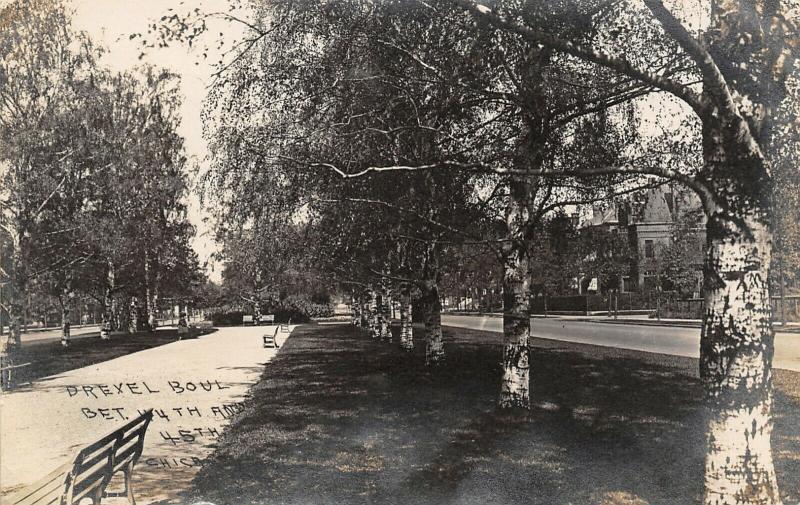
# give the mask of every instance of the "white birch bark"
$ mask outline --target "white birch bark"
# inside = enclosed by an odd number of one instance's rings
[[[107,268],[107,273],[106,284],[104,293],[102,317],[101,335],[101,339],[109,339],[112,331],[116,328],[114,323],[115,315],[115,310],[113,296],[113,292],[115,285],[115,269],[114,264],[110,261],[108,261]]]
[[[380,334],[380,324],[379,301],[379,296],[377,292],[373,290],[370,290],[370,308],[369,312],[370,318],[370,331],[372,338],[379,338]]]
[[[500,405],[503,409],[516,407],[530,409],[530,349],[529,345],[530,325],[528,284],[529,282],[527,258],[521,257],[507,260],[504,270],[503,292],[504,300],[503,331],[504,335]]]
[[[774,335],[771,319],[771,308],[767,278],[771,252],[771,235],[763,224],[751,221],[748,225],[751,237],[728,233],[726,238],[716,238],[717,230],[710,230],[711,240],[706,263],[705,296],[706,309],[701,338],[701,374],[709,399],[707,419],[707,449],[705,463],[705,489],[704,504],[709,505],[777,505],[780,501],[771,448],[772,420],[772,366]]]
[[[529,270],[529,261],[526,243],[526,231],[529,224],[529,213],[526,205],[528,197],[529,187],[524,181],[514,179],[510,185],[510,194],[506,208],[506,224],[510,240],[504,259],[503,286],[504,314],[503,319],[503,348],[501,389],[499,404],[501,408],[530,408],[530,349],[529,345],[530,327],[529,294],[530,279]]]
[[[429,280],[425,282],[424,295],[426,308],[425,315],[426,353],[426,365],[431,366],[442,364],[445,357],[445,353],[442,336],[441,319],[441,302],[437,282]]]
[[[158,311],[158,301],[161,276],[159,263],[152,258],[148,250],[144,262],[146,288],[145,299],[145,306],[147,313],[147,324],[148,328],[151,332],[156,330],[158,325],[157,313]]]
[[[360,326],[361,321],[360,308],[360,304],[356,296],[354,294],[351,298],[351,306],[350,304],[351,312],[351,324],[354,326]]]
[[[401,333],[400,331],[401,348],[407,351],[411,351],[414,345],[413,338],[413,331],[411,297],[410,290],[406,287],[401,291],[400,306],[400,311]]]
[[[188,314],[188,307],[185,305],[179,305],[179,313],[178,330],[179,340],[182,335],[188,333],[188,324],[187,320]]]
[[[135,333],[138,328],[138,302],[136,297],[131,297],[129,308],[128,333]]]
[[[391,300],[388,289],[384,286],[381,287],[381,303],[379,307],[380,313],[380,337],[382,341],[392,342],[391,321]]]
[[[361,305],[360,315],[361,319],[360,327],[364,330],[369,331],[370,323],[370,295],[367,291],[367,293],[361,295],[360,303]]]
[[[72,292],[71,289],[71,282],[68,278],[59,298],[62,309],[61,322],[62,330],[61,341],[62,347],[68,347],[70,344],[70,328],[71,324],[70,317],[71,308],[70,305]]]

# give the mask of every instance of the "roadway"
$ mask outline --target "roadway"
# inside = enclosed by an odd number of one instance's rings
[[[23,346],[29,343],[33,343],[38,344],[56,340],[60,340],[62,332],[60,327],[45,329],[38,329],[27,332],[22,332],[21,337]],[[70,339],[93,337],[97,337],[100,335],[101,325],[97,324],[93,325],[71,326],[70,331]],[[159,321],[159,327],[167,327],[174,326],[174,322],[178,319],[167,319]],[[199,320],[199,317],[195,317],[190,323]]]
[[[531,333],[534,337],[578,343],[697,358],[699,354],[700,330],[695,328],[633,324],[618,321],[613,323],[554,317],[550,318],[531,318]],[[800,334],[777,332],[776,336],[774,366],[778,368],[800,371]],[[502,317],[480,316],[448,315],[442,314],[442,325],[502,333]],[[498,334],[498,342],[502,341]]]
[[[37,343],[55,340],[60,340],[62,328],[48,328],[50,329],[35,330],[27,332],[22,332],[20,337],[23,345],[27,343]],[[70,326],[70,338],[82,338],[95,336],[99,336],[101,327],[100,325],[86,325],[82,326]]]

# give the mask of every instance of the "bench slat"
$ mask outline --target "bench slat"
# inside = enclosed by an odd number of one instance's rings
[[[144,424],[122,437],[120,442],[120,446],[123,446],[135,438],[144,436],[148,424]]]
[[[30,495],[22,501],[18,501],[10,502],[14,505],[43,505],[55,503],[59,501],[62,495],[64,488],[64,484],[59,481],[53,481],[46,486],[40,489],[35,493]]]
[[[79,454],[84,458],[91,455],[99,450],[102,450],[105,446],[119,438],[119,430],[115,430],[115,431],[105,436],[82,449]]]
[[[134,445],[117,454],[115,458],[114,467],[114,473],[128,464],[133,460],[138,459],[139,453],[142,449],[136,445]]]
[[[73,502],[77,503],[81,498],[86,496],[90,492],[106,484],[111,479],[107,468],[104,466],[98,468],[93,472],[82,478],[73,485]]]
[[[12,497],[10,503],[14,505],[36,505],[50,503],[59,499],[63,493],[64,487],[64,483],[60,478],[49,482],[43,485],[32,492],[26,490],[25,496],[21,497]]]
[[[61,494],[65,485],[66,475],[70,468],[70,464],[64,464],[54,470],[33,484],[24,488],[13,495],[9,499],[12,505],[30,505],[49,502],[40,501],[47,497],[49,493],[57,492],[56,498],[60,498]]]
[[[83,499],[90,495],[92,491],[96,491],[103,483],[102,482],[98,482],[92,486],[86,489],[85,489],[78,493],[73,495],[71,503],[72,505],[76,505]]]
[[[101,462],[108,459],[115,449],[115,445],[113,441],[108,443],[107,447],[101,451],[94,451],[92,456],[87,459],[83,459],[79,465],[77,465],[73,472],[76,478],[80,480],[80,476]]]
[[[143,414],[127,424],[118,428],[114,431],[115,433],[119,431],[127,431],[129,430],[138,424],[149,424],[153,416],[153,409],[147,409],[144,414]]]

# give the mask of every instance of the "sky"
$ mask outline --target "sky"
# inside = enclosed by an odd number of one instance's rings
[[[197,161],[202,169],[207,152],[206,143],[202,135],[201,113],[208,83],[211,79],[212,70],[211,63],[219,60],[219,54],[209,50],[207,59],[203,58],[202,51],[183,44],[174,44],[167,48],[150,49],[140,61],[139,57],[141,50],[138,38],[133,40],[128,37],[132,33],[146,33],[148,24],[159,19],[172,8],[177,12],[186,12],[188,3],[192,8],[198,7],[207,12],[227,11],[227,0],[208,0],[187,2],[182,0],[70,0],[74,13],[73,22],[76,29],[87,32],[95,42],[106,47],[108,51],[104,56],[103,63],[113,69],[122,70],[134,67],[145,62],[169,69],[181,76],[181,89],[184,99],[181,112],[182,120],[179,132],[185,139],[186,152],[189,158]],[[208,215],[199,202],[198,191],[196,187],[190,194],[188,199],[189,211],[188,217],[197,230],[193,245],[200,258],[201,264],[207,262],[217,246],[213,239],[210,224],[203,221]],[[221,32],[232,40],[242,36],[242,25],[218,20],[209,22],[210,33],[217,35]],[[220,281],[221,265],[210,261],[206,272],[213,281]],[[208,46],[213,48],[216,40],[207,38]]]

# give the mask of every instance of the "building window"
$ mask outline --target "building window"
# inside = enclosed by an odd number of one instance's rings
[[[654,258],[654,244],[652,240],[645,240],[645,257],[648,258]]]

